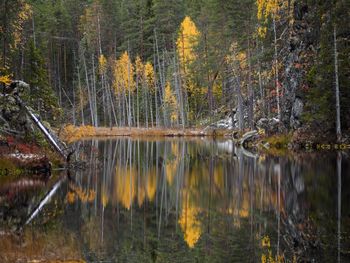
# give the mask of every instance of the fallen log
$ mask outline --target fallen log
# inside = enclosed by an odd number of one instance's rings
[[[238,141],[240,145],[245,145],[245,144],[247,141],[255,139],[258,135],[258,131],[254,130],[252,131],[246,132],[239,141]]]

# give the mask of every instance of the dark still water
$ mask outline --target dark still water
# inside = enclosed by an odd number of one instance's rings
[[[82,141],[77,143],[78,157],[89,164],[86,170],[70,171],[69,179],[65,171],[55,175],[47,181],[33,185],[27,189],[3,193],[0,200],[1,223],[0,236],[0,262],[44,262],[58,260],[75,260],[81,262],[350,262],[350,175],[349,160],[346,154],[328,153],[318,153],[284,154],[284,156],[256,155],[235,147],[231,141],[214,141],[206,139],[175,139],[145,140],[123,139]],[[42,200],[46,201],[48,193],[51,197],[41,210],[33,213]],[[13,234],[16,227],[21,229]]]

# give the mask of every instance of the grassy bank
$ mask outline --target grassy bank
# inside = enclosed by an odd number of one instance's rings
[[[203,136],[220,137],[231,134],[229,130],[213,130],[212,129],[206,130],[198,128],[190,128],[183,129],[171,128],[144,128],[130,127],[132,128],[124,127],[111,127],[113,128],[105,127],[81,126],[66,125],[59,135],[64,141],[70,142],[78,140],[82,138],[97,137],[119,136],[156,137],[182,137],[186,136],[191,137],[198,137]]]

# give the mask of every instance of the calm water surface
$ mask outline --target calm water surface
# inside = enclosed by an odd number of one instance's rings
[[[0,211],[2,218],[0,226],[0,262],[44,262],[52,260],[79,260],[89,262],[290,262],[303,261],[326,262],[350,262],[350,172],[348,156],[335,153],[317,153],[287,154],[283,156],[257,155],[235,147],[231,141],[214,141],[206,139],[175,139],[147,140],[122,138],[124,139],[82,141],[77,143],[77,157],[89,163],[86,170],[70,171],[69,179],[65,171],[55,175],[49,180],[32,185],[25,190],[1,190]],[[37,213],[32,214],[48,193],[52,194],[50,201]],[[26,222],[30,222],[14,234],[12,230]]]

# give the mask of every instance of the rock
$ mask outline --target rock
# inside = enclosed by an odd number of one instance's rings
[[[266,118],[262,118],[258,120],[256,125],[259,129],[263,129],[268,134],[266,135],[270,135],[278,132],[279,127],[279,123],[280,123],[279,119],[275,118],[269,118],[271,119]]]
[[[8,86],[6,86],[4,93],[0,95],[1,102],[0,106],[1,116],[1,122],[5,128],[9,129],[14,130],[20,133],[29,133],[33,131],[33,127],[24,109],[17,104],[16,99],[12,96],[15,94],[21,96],[25,90],[29,89],[29,85],[22,81],[14,81]]]
[[[300,118],[302,114],[303,110],[304,104],[300,98],[296,98],[293,104],[292,108],[292,112],[290,120],[290,126],[294,129],[296,129],[300,127],[301,125]]]
[[[226,119],[220,120],[216,123],[216,127],[218,128],[227,129],[232,129],[233,127],[232,123],[232,119],[233,118],[229,117],[224,118]]]
[[[313,25],[308,22],[308,6],[304,3],[295,1],[293,15],[294,19],[290,26],[288,39],[290,46],[288,51],[284,55],[284,64],[285,66],[283,76],[281,79],[281,83],[283,94],[280,101],[281,111],[281,122],[280,129],[286,128],[287,130],[292,129],[296,129],[301,126],[300,117],[302,112],[303,104],[301,100],[305,95],[305,88],[308,84],[306,74],[310,70],[310,66],[314,63],[312,60],[315,54],[312,45],[314,45],[312,38],[318,39],[309,35],[316,30],[313,30]]]
[[[41,154],[23,153],[12,153],[8,154],[0,155],[1,158],[4,159],[8,160],[16,166],[17,168],[24,169],[27,171],[30,171],[34,173],[42,173],[49,174],[51,171],[51,164],[48,159],[47,156]]]
[[[232,129],[234,128],[233,123],[232,117],[228,116],[227,117],[209,125],[209,126],[204,129],[204,131],[208,130],[209,129]]]

